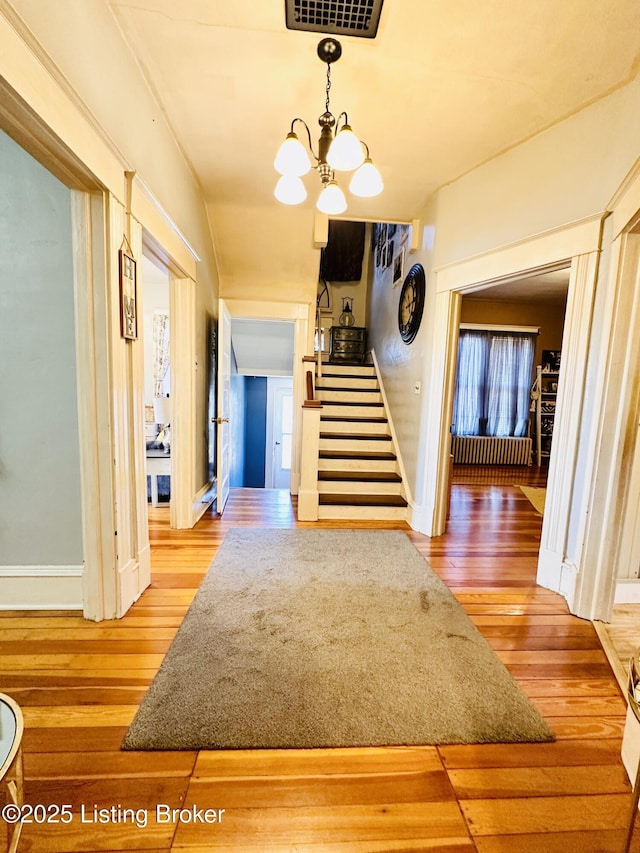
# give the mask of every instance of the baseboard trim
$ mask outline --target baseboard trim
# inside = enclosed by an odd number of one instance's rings
[[[412,529],[425,535],[431,537],[433,528],[432,524],[433,520],[433,512],[425,504],[418,505],[410,501],[408,505],[407,521]]]
[[[0,610],[83,610],[83,581],[84,569],[83,565],[53,566],[23,565],[25,566],[0,566]],[[36,577],[38,582],[32,583]]]
[[[615,587],[614,602],[616,604],[636,603],[640,602],[640,579],[627,579],[623,580],[618,580]]]
[[[194,526],[212,505],[216,497],[216,492],[215,490],[216,482],[215,480],[202,487],[196,495],[192,503],[192,526]]]

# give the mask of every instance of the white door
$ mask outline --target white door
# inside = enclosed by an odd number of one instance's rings
[[[289,489],[291,480],[293,417],[293,377],[268,378],[266,456],[265,484],[267,488]]]
[[[231,342],[231,316],[224,302],[220,298],[218,317],[218,377],[217,400],[217,504],[216,509],[218,514],[222,514],[229,494],[230,462],[230,430],[229,426],[230,406]]]

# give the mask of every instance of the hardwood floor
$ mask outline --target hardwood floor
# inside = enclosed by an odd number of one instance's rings
[[[26,824],[21,841],[21,851],[191,851],[386,851],[441,850],[450,853],[554,853],[622,851],[631,791],[619,756],[626,707],[592,624],[569,615],[564,599],[534,584],[541,519],[516,484],[540,485],[537,469],[494,470],[490,475],[459,467],[454,473],[448,534],[431,540],[398,523],[325,522],[322,526],[406,529],[411,540],[450,587],[493,648],[557,733],[556,743],[327,750],[120,753],[121,739],[227,530],[237,526],[285,527],[298,526],[291,497],[283,491],[234,490],[222,519],[209,513],[192,531],[170,531],[166,507],[149,511],[154,583],[119,622],[92,624],[71,613],[0,612],[0,690],[13,696],[24,709],[26,794],[29,803],[71,805],[74,818],[68,823]],[[156,812],[157,803],[170,808],[225,809],[215,823],[164,820],[165,811]],[[113,809],[110,822],[100,823],[100,809]]]

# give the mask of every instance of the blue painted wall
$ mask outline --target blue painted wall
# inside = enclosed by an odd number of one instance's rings
[[[252,488],[264,488],[265,484],[266,421],[267,413],[267,377],[245,377],[245,425],[244,446],[245,450],[244,471],[244,486]]]

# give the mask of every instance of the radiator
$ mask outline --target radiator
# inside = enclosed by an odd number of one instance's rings
[[[486,465],[531,465],[532,442],[530,437],[498,437],[452,436],[451,452],[454,458],[454,463]]]

